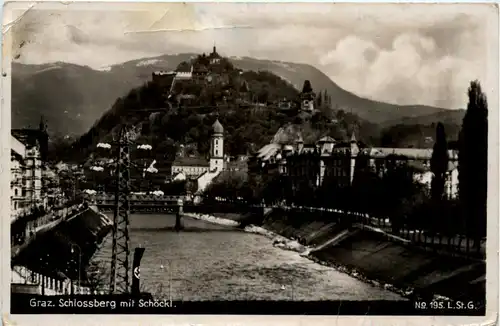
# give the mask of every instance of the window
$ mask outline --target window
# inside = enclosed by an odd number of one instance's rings
[[[18,189],[15,189],[15,196],[18,196]]]
[[[218,154],[218,150],[216,150],[215,153],[216,156],[220,155]]]
[[[217,147],[218,143],[218,139],[215,139],[215,144]]]

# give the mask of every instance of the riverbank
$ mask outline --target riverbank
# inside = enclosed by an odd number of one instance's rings
[[[249,225],[242,228],[245,232],[263,235],[272,240],[273,240],[273,246],[286,250],[294,251],[302,254],[302,253],[306,252],[311,248],[301,245],[296,239],[290,239],[261,227],[253,225]],[[225,218],[217,217],[212,215],[206,214],[188,213],[184,213],[184,216],[220,225],[235,227],[240,227],[241,223],[237,220],[240,217],[236,214],[233,214],[236,220]]]
[[[321,247],[308,246],[300,244],[297,239],[293,237],[288,238],[275,232],[271,231],[267,228],[254,225],[247,225],[242,228],[245,232],[257,234],[265,236],[273,241],[273,246],[285,250],[293,251],[297,253],[301,256],[321,265],[328,267],[362,281],[375,287],[379,287],[405,297],[411,296],[412,291],[407,289],[399,289],[390,284],[381,282],[375,280],[371,280],[354,269],[327,261],[319,259],[312,254],[313,253],[321,249]],[[212,216],[214,215],[191,213],[185,213],[184,215],[188,217],[216,224],[234,227],[238,227],[242,224],[237,220],[241,217],[236,215],[232,218],[236,220]]]
[[[392,239],[395,237],[380,230],[365,228],[361,226],[348,229],[334,222],[330,222],[326,219],[315,220],[316,216],[307,213],[285,212],[276,210],[267,215],[260,225],[247,225],[243,214],[213,214],[218,216],[195,214],[196,218],[205,220],[209,222],[241,227],[244,231],[261,234],[273,240],[273,245],[286,250],[291,250],[319,264],[333,268],[371,285],[383,288],[406,297],[440,298],[446,300],[449,296],[455,300],[467,299],[485,300],[485,261],[452,256],[423,250],[403,239]]]

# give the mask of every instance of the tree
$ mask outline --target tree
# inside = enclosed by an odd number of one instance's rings
[[[479,81],[472,81],[468,90],[469,101],[466,113],[463,119],[462,127],[459,136],[459,152],[458,156],[459,164],[459,197],[465,216],[467,235],[474,239],[474,246],[479,250],[481,239],[486,233],[487,178],[487,153],[488,117],[488,108],[486,95],[482,91]]]
[[[439,122],[436,128],[436,140],[434,145],[433,150],[432,156],[430,161],[430,165],[433,176],[431,184],[431,197],[433,200],[438,202],[442,200],[442,196],[443,197],[449,158],[448,157],[448,149],[445,131],[443,124]]]
[[[393,232],[398,233],[403,226],[412,205],[412,199],[419,191],[417,183],[413,180],[414,170],[409,166],[407,157],[393,154],[387,157],[385,162],[387,171],[382,179],[382,191],[385,198],[380,202],[384,207],[381,211],[390,218]]]
[[[321,90],[317,96],[317,105],[319,109],[322,106],[323,102],[323,100],[322,95]]]

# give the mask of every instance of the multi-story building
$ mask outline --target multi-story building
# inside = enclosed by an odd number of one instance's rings
[[[11,172],[12,176],[11,183],[12,197],[11,206],[13,215],[27,212],[37,207],[47,207],[47,197],[43,192],[43,180],[42,176],[43,164],[47,154],[48,138],[46,130],[46,126],[42,118],[39,129],[14,129],[11,133]]]
[[[38,144],[32,144],[26,147],[25,166],[26,189],[26,193],[27,197],[32,204],[38,206],[42,201],[42,163],[40,149]]]
[[[326,181],[341,187],[352,185],[356,172],[363,168],[367,168],[381,177],[386,173],[389,161],[403,162],[412,168],[414,180],[430,188],[432,177],[430,169],[430,162],[432,155],[432,149],[401,148],[361,148],[353,132],[350,142],[337,142],[330,137],[321,138],[314,146],[304,144],[300,136],[293,138],[288,137],[288,142],[283,142],[283,137],[275,137],[272,143],[263,147],[252,160],[251,168],[254,173],[258,171],[269,174],[276,173],[289,177],[293,189],[306,182],[313,187],[319,187]],[[455,198],[458,192],[458,155],[456,151],[450,150],[448,153],[449,161],[445,184],[445,190],[448,198]]]
[[[25,162],[24,160],[26,152],[25,146],[18,139],[11,135],[11,205],[11,218],[15,218],[24,213],[27,207],[26,190],[26,180],[24,176]]]
[[[173,161],[171,169],[171,173],[174,179],[195,178],[209,170],[209,162],[205,158],[195,157],[178,157]],[[177,176],[181,174],[184,176]]]

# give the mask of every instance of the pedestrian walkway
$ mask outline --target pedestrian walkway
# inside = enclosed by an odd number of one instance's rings
[[[11,247],[11,257],[16,257],[20,252],[24,248],[28,246],[37,235],[52,229],[62,222],[82,213],[89,208],[82,205],[74,205],[70,207],[66,207],[58,211],[52,212],[46,215],[42,220],[31,221],[26,224],[24,242],[18,245],[12,244]],[[47,216],[58,217],[55,219],[51,218],[47,218]]]
[[[486,253],[486,239],[482,239],[479,250],[474,248],[474,240],[466,237],[465,235],[456,235],[450,236],[436,233],[432,234],[428,231],[417,229],[411,229],[406,227],[396,235],[401,238],[416,245],[440,249],[444,249],[463,254],[468,255],[480,256],[485,257]],[[365,213],[353,212],[349,212],[337,209],[320,207],[298,206],[291,206],[278,204],[272,205],[253,205],[253,207],[257,207],[288,210],[292,211],[315,212],[323,212],[340,214],[353,217],[353,222],[379,229],[384,233],[391,234],[394,232],[391,222],[389,218],[379,218],[370,216]]]

